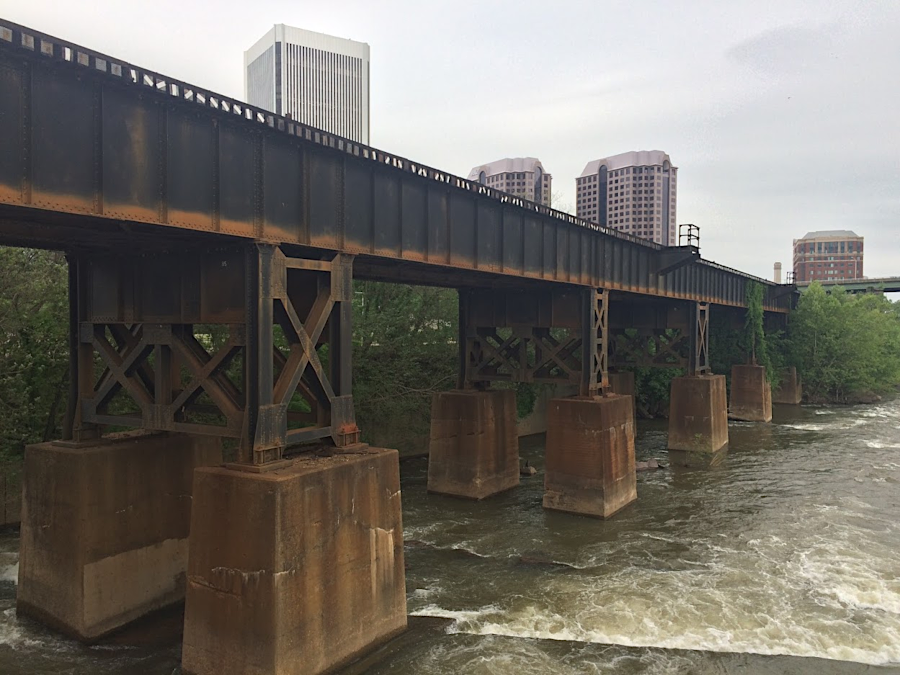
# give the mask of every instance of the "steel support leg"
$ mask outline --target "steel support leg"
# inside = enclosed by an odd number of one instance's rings
[[[691,336],[688,375],[702,375],[709,374],[711,370],[709,359],[709,303],[692,303],[690,324]]]
[[[582,375],[580,389],[580,396],[604,395],[610,392],[608,372],[608,293],[603,289],[585,289],[583,293],[582,352]]]

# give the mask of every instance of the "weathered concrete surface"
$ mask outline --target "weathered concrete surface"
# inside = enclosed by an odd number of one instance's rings
[[[637,498],[632,401],[630,396],[612,395],[606,397],[577,397],[552,400],[549,405],[549,426],[546,442],[545,488],[543,500],[544,508],[608,519]]]
[[[764,366],[754,365],[736,365],[732,367],[731,382],[731,389],[729,405],[729,417],[736,420],[770,422],[772,418],[772,395],[771,388],[766,378],[766,371]]]
[[[783,369],[781,380],[779,387],[772,392],[772,403],[796,405],[801,403],[802,399],[802,384],[795,367],[788,367]]]
[[[17,602],[17,611],[34,617],[80,640],[91,641],[151,612],[184,599],[191,507],[193,468],[222,462],[221,442],[217,439],[130,431],[85,447],[75,448],[43,443],[26,448]]]
[[[623,371],[619,372],[612,372],[608,373],[609,383],[613,394],[626,395],[632,397],[632,409],[633,419],[636,414],[635,379],[633,371]]]
[[[527,436],[546,433],[547,429],[547,403],[554,398],[561,398],[576,395],[579,387],[570,385],[553,385],[541,388],[537,396],[531,413],[525,417],[517,420],[517,434],[520,438]]]
[[[300,456],[285,468],[258,474],[225,468],[197,469],[195,476],[182,665],[183,672],[198,675],[294,675],[322,673],[363,653],[403,630],[407,624],[398,451],[358,445],[339,451],[328,457]]]
[[[685,376],[673,378],[671,385],[668,433],[668,448],[671,463],[682,466],[709,467],[720,463],[726,454],[728,441],[726,383],[725,375],[703,375],[699,376]]]
[[[514,390],[456,390],[434,394],[432,409],[427,488],[429,492],[474,499],[482,499],[517,486],[519,482],[519,449],[516,428],[516,404]]]
[[[22,494],[22,465],[15,463],[0,464],[0,527],[19,525],[21,518]]]

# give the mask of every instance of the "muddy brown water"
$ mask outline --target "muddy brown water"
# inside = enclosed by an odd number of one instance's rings
[[[683,673],[900,674],[900,399],[874,405],[843,408],[777,407],[773,424],[731,424],[729,454],[723,466],[713,471],[661,470],[638,473],[639,501],[608,522],[546,512],[541,507],[543,448],[541,438],[523,440],[522,457],[539,470],[517,489],[478,504],[425,493],[426,460],[408,460],[401,464],[410,631],[345,672],[382,674]],[[180,655],[178,611],[158,617],[101,645],[85,647],[14,615],[18,536],[0,534],[0,673],[31,675],[40,673],[177,674]],[[637,438],[638,460],[658,457],[665,465],[665,423],[640,423]]]

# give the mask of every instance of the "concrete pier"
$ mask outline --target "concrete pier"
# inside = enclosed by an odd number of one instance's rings
[[[183,673],[194,675],[311,675],[326,672],[403,631],[407,625],[398,451],[357,445],[323,456],[301,456],[282,469],[258,473],[228,468],[197,469],[195,476],[182,663]]]
[[[548,411],[548,429],[546,445],[545,487],[543,501],[544,508],[608,519],[637,498],[636,483],[632,400],[630,396],[610,395],[606,397],[577,397],[551,400]]]
[[[794,366],[783,369],[781,380],[779,387],[772,392],[772,399],[773,403],[782,404],[799,405],[802,400],[802,383]]]
[[[671,385],[668,439],[668,450],[671,463],[681,466],[710,467],[720,463],[726,454],[728,441],[726,383],[725,375],[698,375],[673,378]]]
[[[736,420],[770,422],[772,418],[772,391],[766,376],[765,366],[753,365],[736,365],[732,367],[731,382],[731,389],[729,405],[729,417]]]
[[[455,390],[435,394],[433,398],[427,487],[429,492],[473,499],[482,499],[515,487],[519,484],[519,454],[515,392],[511,390]]]
[[[220,439],[160,433],[128,432],[81,447],[44,443],[26,447],[17,603],[17,610],[82,641],[91,641],[153,611],[184,599],[194,468],[223,462]]]
[[[621,371],[619,372],[609,372],[608,375],[609,382],[612,393],[630,396],[632,399],[632,407],[633,415],[636,415],[635,378],[634,371]]]

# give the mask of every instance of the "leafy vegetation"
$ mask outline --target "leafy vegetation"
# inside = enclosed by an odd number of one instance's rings
[[[816,402],[850,402],[867,398],[895,387],[900,381],[900,303],[892,303],[880,294],[849,295],[838,290],[828,294],[820,284],[814,282],[800,298],[797,308],[791,315],[787,350],[789,362],[796,366],[803,379],[804,390],[808,400]]]
[[[408,450],[426,451],[429,432],[431,399],[434,392],[453,388],[456,384],[457,366],[457,294],[455,290],[376,282],[357,282],[355,286],[354,307],[354,401],[357,419],[365,440],[373,444]]]
[[[68,352],[67,341],[68,321],[67,276],[65,259],[61,254],[37,250],[0,247],[0,461],[20,458],[26,444],[60,437],[68,390]]]

